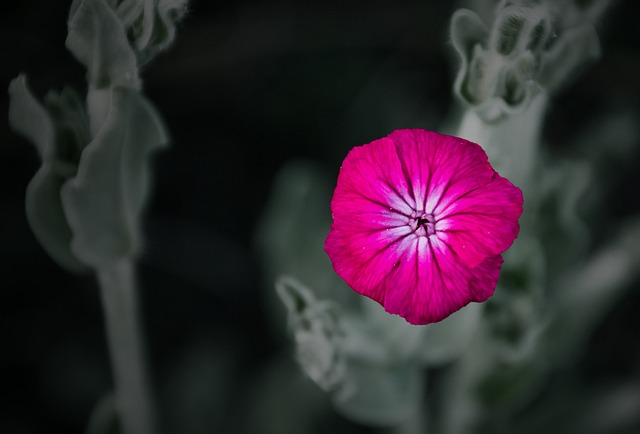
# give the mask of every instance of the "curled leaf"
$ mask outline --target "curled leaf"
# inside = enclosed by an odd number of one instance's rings
[[[36,237],[44,249],[59,265],[68,270],[75,272],[84,271],[86,267],[71,250],[72,232],[65,215],[60,198],[60,190],[65,180],[56,174],[51,163],[44,163],[28,185],[26,193],[26,213],[30,226]]]
[[[124,85],[136,88],[140,88],[140,80],[138,74],[138,65],[135,53],[129,44],[126,32],[116,12],[103,0],[76,0],[72,6],[68,24],[69,31],[66,42],[66,46],[73,54],[87,69],[87,78],[90,84],[97,88],[103,88],[112,85]]]
[[[305,287],[293,278],[286,276],[281,276],[276,283],[276,291],[287,309],[289,326],[293,334],[296,345],[297,358],[302,368],[312,380],[324,390],[335,390],[344,386],[345,380],[346,361],[343,346],[344,333],[339,315],[333,304],[325,301],[318,301],[310,290]]]
[[[9,85],[9,93],[11,101],[9,109],[9,123],[14,130],[32,142],[42,158],[47,153],[51,151],[54,134],[54,127],[51,119],[49,115],[42,105],[37,101],[28,88],[25,75],[19,75]]]
[[[542,70],[539,78],[539,82],[548,89],[553,91],[558,89],[571,79],[572,73],[585,65],[598,59],[601,54],[600,43],[594,27],[590,24],[585,24],[578,27],[567,30],[561,38],[544,53]]]
[[[113,87],[111,93],[111,103],[109,113],[100,130],[83,152],[76,177],[68,181],[61,189],[62,203],[73,234],[71,250],[88,265],[99,268],[121,258],[135,255],[140,246],[139,218],[149,190],[149,157],[152,151],[168,143],[168,138],[159,116],[151,104],[137,91],[124,87]]]
[[[175,35],[175,24],[186,12],[187,0],[123,0],[117,7],[116,11],[127,31],[138,54],[138,58],[141,65],[145,64],[161,51],[165,49],[173,42]]]
[[[77,272],[85,270],[86,266],[72,253],[70,246],[72,234],[61,203],[60,190],[65,181],[75,174],[77,163],[74,159],[74,154],[79,155],[79,151],[87,134],[87,121],[77,94],[66,88],[61,95],[50,93],[47,98],[47,108],[40,104],[30,92],[24,76],[19,76],[10,83],[9,90],[11,100],[9,112],[9,120],[12,128],[32,142],[42,158],[42,165],[27,187],[26,196],[26,216],[36,237],[47,253],[61,266],[70,271]]]

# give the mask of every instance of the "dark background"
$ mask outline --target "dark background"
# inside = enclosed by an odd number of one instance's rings
[[[273,359],[291,354],[285,343],[273,336],[263,308],[265,289],[253,239],[275,175],[286,161],[301,157],[316,161],[335,173],[349,148],[406,127],[438,128],[452,108],[451,86],[457,63],[448,40],[448,20],[454,8],[446,2],[413,1],[295,2],[248,1],[219,4],[202,0],[191,2],[191,10],[179,27],[175,45],[152,62],[143,72],[145,91],[165,119],[173,144],[154,158],[155,190],[145,215],[146,247],[138,266],[154,378],[158,384],[168,432],[257,432],[250,419],[259,412],[260,378]],[[0,108],[0,187],[2,252],[0,258],[0,389],[5,401],[0,407],[0,433],[83,433],[92,407],[111,385],[99,292],[92,276],[72,276],[58,267],[42,250],[28,226],[24,212],[24,189],[40,164],[34,147],[9,129],[7,121],[8,96],[2,92]],[[614,106],[640,106],[640,54],[639,9],[635,2],[618,3],[600,29],[604,57],[556,96],[545,125],[545,147],[561,156],[581,156],[580,150],[569,140],[599,112]],[[26,73],[37,96],[67,84],[85,90],[84,70],[64,48],[69,1],[28,0],[3,5],[0,43],[3,57],[0,81],[6,86],[20,72]],[[640,378],[640,295],[630,290],[598,329],[585,356],[573,368],[579,381],[625,381]],[[601,221],[614,221],[640,212],[638,152],[633,164],[606,172],[614,186]],[[369,431],[327,411],[312,415],[317,432],[365,432]],[[314,398],[323,410],[330,404],[319,391]],[[292,363],[291,375],[304,379]]]

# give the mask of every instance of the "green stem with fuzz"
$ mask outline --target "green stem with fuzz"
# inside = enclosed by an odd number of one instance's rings
[[[150,391],[144,346],[139,319],[139,313],[133,264],[129,260],[125,259],[98,270],[98,274],[105,317],[105,323],[114,379],[117,410],[123,434],[156,434],[157,430]]]

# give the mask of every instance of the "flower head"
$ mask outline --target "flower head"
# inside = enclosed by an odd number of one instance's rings
[[[519,231],[518,219],[522,212],[523,201],[521,191],[493,169],[481,147],[464,139],[418,129],[396,131],[386,137],[352,149],[343,162],[331,204],[333,225],[324,245],[336,271],[353,290],[378,302],[390,313],[398,314],[413,324],[426,324],[439,321],[473,301],[482,302],[493,294],[503,260],[500,254],[511,246]]]

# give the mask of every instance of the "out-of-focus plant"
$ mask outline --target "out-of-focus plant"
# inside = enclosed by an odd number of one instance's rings
[[[115,383],[115,409],[108,410],[111,399],[107,399],[89,428],[90,432],[101,432],[115,420],[121,427],[122,432],[130,434],[153,434],[157,431],[139,321],[134,264],[142,244],[140,226],[141,214],[150,190],[149,162],[153,152],[168,144],[168,135],[159,114],[142,93],[141,68],[159,52],[171,44],[174,38],[176,21],[186,12],[186,0],[73,0],[69,14],[66,46],[87,70],[88,89],[85,104],[77,92],[67,87],[60,92],[49,91],[41,104],[32,94],[23,75],[13,80],[9,87],[11,101],[9,117],[11,126],[35,145],[42,161],[41,167],[27,187],[26,212],[31,228],[45,250],[59,265],[72,272],[95,272],[100,283]]]
[[[328,210],[332,183],[321,169],[308,163],[291,163],[282,169],[258,232],[258,246],[264,257],[269,278],[285,307],[300,366],[314,382],[329,393],[337,410],[356,421],[369,425],[398,427],[399,432],[423,432],[428,428],[447,433],[468,433],[487,426],[508,432],[514,415],[536,396],[551,370],[578,356],[586,338],[638,272],[640,233],[638,216],[621,226],[606,245],[590,245],[588,228],[576,208],[595,214],[606,191],[604,182],[593,188],[600,160],[587,156],[606,146],[607,137],[600,131],[580,143],[586,157],[576,161],[559,158],[541,146],[544,116],[555,94],[601,53],[595,27],[611,1],[504,0],[476,2],[479,11],[460,9],[452,15],[451,40],[461,62],[453,88],[462,113],[450,133],[482,145],[495,169],[524,191],[525,205],[519,238],[507,253],[495,295],[482,305],[472,303],[439,323],[415,327],[385,312],[378,304],[355,294],[336,276],[322,250],[331,220]],[[616,116],[616,131],[626,131],[616,142],[627,153],[640,132],[629,116]],[[438,380],[437,397],[425,401],[424,388],[428,368],[448,367]],[[585,203],[588,186],[591,195]]]

